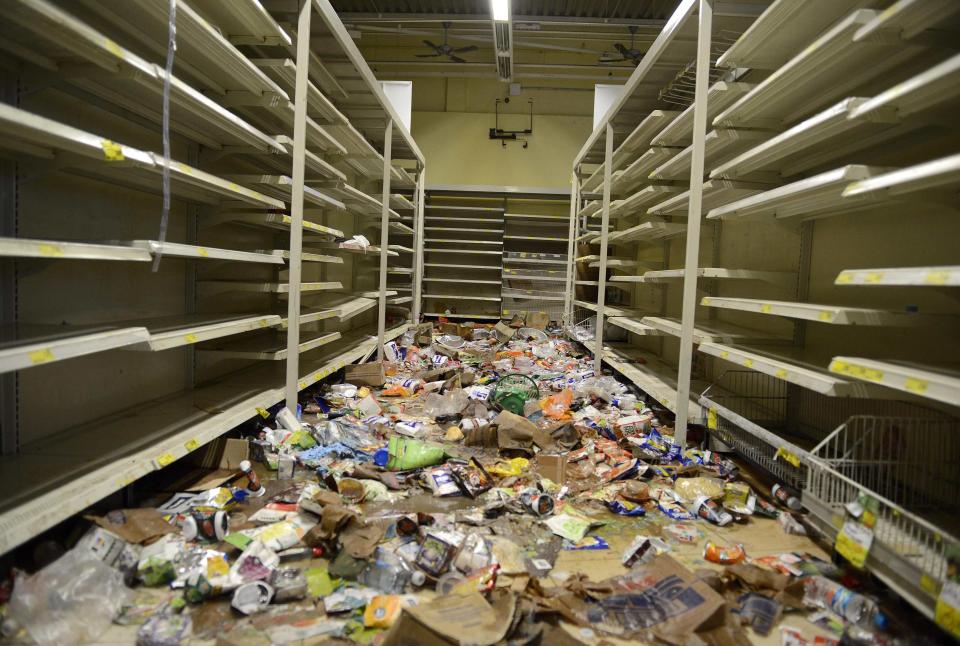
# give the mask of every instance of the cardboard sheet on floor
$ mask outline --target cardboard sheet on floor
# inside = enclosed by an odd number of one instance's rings
[[[192,471],[183,479],[173,484],[168,490],[172,491],[195,492],[204,491],[221,485],[235,478],[240,474],[239,465],[241,461],[249,459],[249,443],[245,440],[233,438],[219,438],[191,454],[192,463],[196,465],[196,469]]]
[[[499,595],[494,603],[489,603],[478,591],[463,594],[452,594],[440,597],[429,603],[406,608],[383,642],[383,646],[420,646],[426,644],[470,644],[478,646],[489,646],[502,640],[511,626],[517,599],[511,594]]]

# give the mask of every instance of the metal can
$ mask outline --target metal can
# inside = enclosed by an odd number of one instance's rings
[[[544,516],[550,514],[554,509],[554,501],[552,497],[535,489],[528,489],[520,493],[520,499],[524,506],[538,516]]]
[[[196,540],[207,542],[217,542],[223,540],[228,531],[228,519],[225,511],[212,511],[192,510],[182,523],[182,530],[184,539],[189,541]]]
[[[253,581],[241,585],[235,590],[232,600],[231,605],[240,612],[247,615],[254,614],[263,611],[269,604],[274,594],[274,589],[268,583],[261,581]]]

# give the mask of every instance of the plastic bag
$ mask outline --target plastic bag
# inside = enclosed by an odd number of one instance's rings
[[[458,414],[467,406],[470,401],[469,397],[463,390],[457,389],[446,393],[442,395],[435,393],[431,393],[424,398],[423,405],[424,414],[431,417],[437,417],[450,416]]]
[[[561,419],[567,414],[573,399],[573,391],[568,388],[561,392],[547,397],[541,401],[541,406],[546,416],[556,419]]]
[[[123,575],[100,560],[87,549],[73,549],[34,575],[17,580],[9,606],[10,616],[26,629],[32,638],[40,645],[70,645],[85,642],[95,642],[100,635],[108,629],[113,619],[128,600],[130,592],[123,582]]]

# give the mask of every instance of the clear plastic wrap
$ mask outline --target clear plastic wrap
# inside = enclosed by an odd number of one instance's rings
[[[104,563],[88,550],[80,548],[72,550],[35,574],[17,580],[9,606],[10,615],[23,627],[38,644],[64,646],[95,641],[109,626],[129,597],[129,589],[124,585],[122,573]]]

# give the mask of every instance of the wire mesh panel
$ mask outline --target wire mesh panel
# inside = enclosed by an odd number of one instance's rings
[[[787,413],[787,383],[753,371],[730,370],[725,372],[700,395],[699,402],[702,406],[710,435],[737,452],[741,456],[768,472],[781,482],[801,489],[807,473],[805,467],[778,458],[778,451],[782,448],[794,455],[805,454],[803,450],[769,429],[779,430],[785,428]]]
[[[860,415],[852,417],[816,447],[812,452],[838,472],[870,490],[912,510],[935,510],[939,512],[956,512],[960,507],[960,424],[955,420]]]
[[[506,251],[503,255],[503,268],[501,295],[502,314],[506,317],[525,312],[546,312],[553,321],[560,321],[563,316],[566,269],[566,254]]]
[[[915,605],[928,610],[933,607],[938,589],[947,575],[946,549],[956,541],[958,498],[960,482],[957,466],[960,455],[960,429],[956,420],[897,417],[853,416],[834,431],[812,451],[807,482],[803,491],[804,504],[828,526],[836,526],[836,518],[842,518],[844,506],[865,492],[879,502],[869,565],[900,593],[911,598]]]

